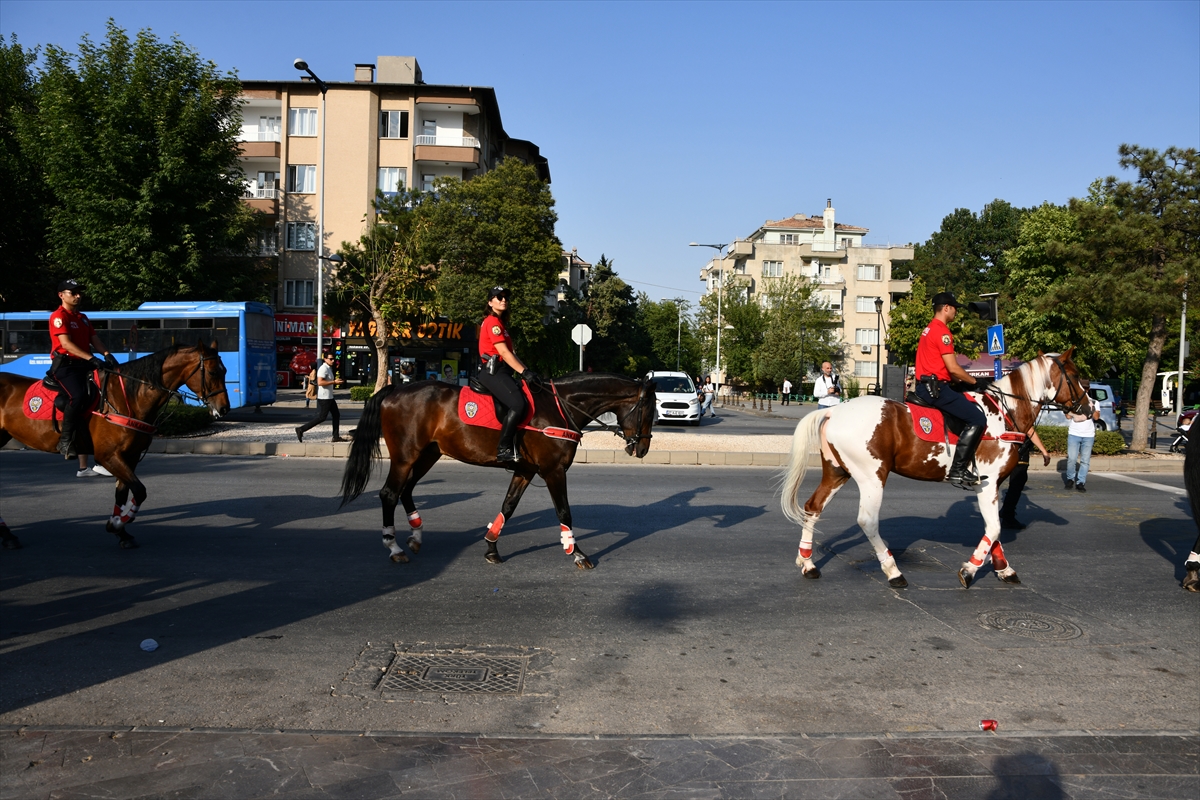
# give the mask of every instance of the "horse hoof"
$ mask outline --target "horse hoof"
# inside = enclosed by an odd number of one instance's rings
[[[414,538],[410,537],[407,541],[407,545],[414,555],[418,553],[421,547],[421,543]]]
[[[116,530],[111,521],[106,523],[105,531],[111,533],[115,533]]]
[[[1188,569],[1185,577],[1182,583],[1182,587],[1189,592],[1200,593],[1200,569]],[[5,546],[8,546],[6,541]]]
[[[12,550],[20,549],[21,545],[17,537],[11,535],[6,537],[5,537],[0,545],[5,549]]]
[[[964,589],[969,588],[975,577],[967,571],[966,568],[960,568],[958,575],[959,580]]]
[[[485,559],[488,563],[493,564],[503,564],[503,558],[497,553],[488,552],[490,553],[485,554]]]
[[[906,588],[908,584],[907,580],[901,575],[894,578],[889,579],[889,586],[893,588]]]
[[[397,553],[390,556],[390,560],[394,563],[409,563],[408,557],[403,553]]]
[[[576,559],[575,564],[578,569],[585,570],[589,570],[594,568],[594,564],[586,557],[581,558],[583,559]]]
[[[1006,575],[997,572],[996,575],[1001,582],[1012,585],[1019,585],[1021,582],[1016,572]]]
[[[120,540],[119,545],[121,549],[135,549],[139,546],[132,536],[125,536]]]
[[[802,571],[803,577],[809,579],[819,579],[821,576],[820,570],[814,567],[813,569],[806,571]]]

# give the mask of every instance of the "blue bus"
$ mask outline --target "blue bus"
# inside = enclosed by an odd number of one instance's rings
[[[273,312],[269,306],[256,302],[144,302],[136,311],[84,311],[111,352],[122,362],[158,351],[176,344],[195,345],[199,340],[210,345],[214,340],[227,372],[226,381],[231,408],[272,403],[276,400],[276,350]],[[43,378],[50,365],[49,311],[0,313],[0,370],[36,378]],[[189,404],[202,405],[186,387],[181,387],[181,392]]]

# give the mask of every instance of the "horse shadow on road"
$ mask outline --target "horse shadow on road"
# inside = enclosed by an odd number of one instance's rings
[[[1191,518],[1191,507],[1188,497],[1184,495],[1176,498],[1175,507],[1185,515],[1186,519],[1182,521],[1176,518],[1158,517],[1141,521],[1139,532],[1146,545],[1173,566],[1176,580],[1182,582],[1186,572],[1184,563],[1194,542],[1197,531],[1195,522]]]

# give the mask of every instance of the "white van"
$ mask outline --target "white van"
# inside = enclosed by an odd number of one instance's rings
[[[688,423],[694,426],[700,425],[701,400],[698,396],[698,391],[692,379],[687,373],[670,371],[652,371],[646,374],[646,380],[654,382],[656,399],[657,413],[656,422],[671,421]]]

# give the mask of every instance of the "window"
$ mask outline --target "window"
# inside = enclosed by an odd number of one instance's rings
[[[876,314],[875,301],[879,298],[867,296],[858,296],[856,299],[856,311],[860,313],[869,313]]]
[[[380,120],[379,137],[387,139],[401,139],[408,138],[409,132],[409,116],[407,111],[380,111]]]
[[[287,169],[287,191],[292,193],[309,194],[316,192],[316,165],[289,165]]]
[[[855,335],[855,343],[858,345],[878,345],[878,328],[857,328]]]
[[[766,278],[771,277],[782,277],[783,271],[783,261],[762,261],[762,277]]]
[[[315,224],[310,222],[288,222],[287,227],[287,250],[315,250]]]
[[[432,137],[436,140],[437,128],[437,124],[436,119],[424,119],[422,122],[422,135]]]
[[[797,234],[788,233],[786,234],[780,234],[780,244],[797,244],[799,243]]]
[[[285,307],[312,307],[314,303],[314,282],[310,280],[302,280],[298,281],[288,280],[285,284]]]
[[[281,118],[278,116],[264,116],[259,116],[257,135],[257,141],[280,141],[280,126]]]
[[[842,299],[841,292],[836,290],[822,292],[821,296],[826,302],[831,310],[840,311],[842,304]]]
[[[857,276],[859,281],[878,281],[882,280],[882,270],[881,265],[859,264],[857,268]]]
[[[434,189],[434,182],[437,176],[433,174],[422,174],[422,191],[427,192],[432,192]]]
[[[272,256],[277,254],[278,246],[278,230],[273,227],[268,228],[262,228],[257,231],[256,237],[257,253],[261,256]]]
[[[406,172],[405,168],[393,167],[382,167],[378,169],[378,189],[386,195],[390,196],[404,189],[406,180]]]
[[[289,130],[289,135],[313,137],[317,135],[317,108],[291,108],[289,112],[288,126]]]
[[[873,381],[876,375],[877,367],[877,362],[864,360],[856,360],[854,373],[856,377],[865,378],[869,378]]]

